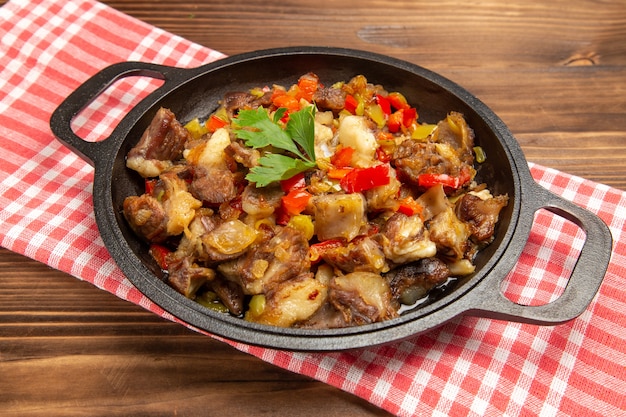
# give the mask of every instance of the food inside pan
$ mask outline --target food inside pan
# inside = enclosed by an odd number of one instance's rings
[[[150,245],[150,252],[175,290],[205,306],[254,322],[283,327],[340,328],[388,320],[426,300],[429,294],[474,271],[473,259],[478,252],[492,241],[500,210],[508,204],[508,195],[493,195],[488,185],[475,182],[475,166],[486,159],[463,115],[451,109],[445,119],[425,124],[400,92],[387,91],[359,74],[350,80],[323,80],[308,72],[292,86],[269,85],[225,94],[216,111],[201,120],[180,121],[169,109],[160,108],[134,148],[127,154],[127,166],[145,178],[145,194],[126,197],[123,206],[124,215],[133,231]]]

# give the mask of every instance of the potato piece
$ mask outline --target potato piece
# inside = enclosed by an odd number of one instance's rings
[[[407,216],[401,213],[396,213],[388,220],[383,229],[381,235],[382,244],[384,252],[387,258],[393,262],[400,264],[409,262],[424,258],[435,256],[437,249],[436,245],[429,238],[429,233],[419,215]]]
[[[363,324],[381,321],[395,317],[397,313],[392,303],[392,293],[387,280],[378,274],[367,272],[354,272],[349,274],[336,277],[331,281],[329,296],[330,301],[343,315],[347,323],[356,324]]]
[[[230,136],[228,130],[224,128],[218,128],[212,135],[207,142],[201,143],[190,150],[185,152],[184,155],[186,159],[190,164],[202,166],[206,168],[215,168],[226,169],[228,168],[225,161],[225,149],[231,144]]]
[[[346,116],[341,122],[338,133],[339,141],[343,146],[355,149],[352,159],[352,165],[356,167],[370,167],[375,161],[375,154],[378,144],[374,135],[367,126],[365,119],[359,116]]]
[[[427,221],[441,212],[446,210],[450,205],[442,185],[440,184],[431,187],[418,198],[417,201],[423,208],[422,216],[424,221]]]
[[[334,134],[331,128],[323,124],[319,123],[315,120],[314,129],[314,150],[316,159],[321,159],[330,157],[334,152],[337,143],[332,144]]]
[[[468,240],[471,234],[471,230],[467,224],[459,220],[452,207],[436,215],[429,224],[429,231],[431,240],[436,243],[437,250],[440,254],[450,258],[452,260],[458,260],[462,259],[469,244]]]
[[[316,196],[311,199],[315,210],[315,232],[319,240],[338,239],[345,239],[349,241],[360,234],[361,229],[367,222],[365,200],[362,194],[358,193],[350,194],[333,194]]]

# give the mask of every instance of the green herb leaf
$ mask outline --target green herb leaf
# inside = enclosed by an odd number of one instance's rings
[[[308,106],[299,111],[291,114],[287,123],[286,130],[294,141],[298,143],[306,153],[310,161],[315,161],[314,140],[314,122],[315,108],[312,106]]]
[[[296,144],[285,130],[278,124],[271,119],[266,109],[260,107],[255,110],[241,110],[234,120],[237,126],[252,128],[250,129],[240,129],[236,130],[237,137],[244,140],[247,146],[255,148],[262,148],[270,145],[277,148],[291,152],[304,159],[304,157],[298,148]]]
[[[252,168],[245,178],[254,183],[259,187],[263,187],[273,182],[287,179],[299,173],[315,167],[314,136],[314,107],[310,106],[291,114],[284,130],[279,122],[287,110],[280,107],[275,113],[272,121],[267,110],[261,107],[255,110],[240,110],[238,116],[232,120],[240,128],[235,131],[236,136],[244,141],[246,145],[255,148],[271,147],[289,152],[297,157],[276,153],[265,153],[259,160],[259,165]]]
[[[281,120],[287,111],[287,108],[282,107],[280,108],[279,108],[275,111],[273,119],[274,122],[277,123]]]
[[[310,161],[306,161],[289,157],[284,155],[268,153],[263,156],[259,159],[259,165],[252,168],[245,178],[250,181],[256,183],[257,187],[263,187],[273,182],[288,179],[301,172],[303,172],[314,167],[315,163]]]

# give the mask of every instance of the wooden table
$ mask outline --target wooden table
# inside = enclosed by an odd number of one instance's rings
[[[320,45],[358,48],[402,58],[434,70],[466,87],[500,115],[520,142],[528,160],[626,190],[626,4],[622,1],[597,3],[588,0],[441,2],[358,0],[324,1],[233,0],[220,2],[113,0],[104,2],[127,14],[229,55],[257,49],[299,45]],[[199,415],[380,416],[388,414],[351,395],[305,377],[284,371],[214,340],[167,321],[91,285],[0,248],[0,404],[7,402],[24,410],[20,415]]]

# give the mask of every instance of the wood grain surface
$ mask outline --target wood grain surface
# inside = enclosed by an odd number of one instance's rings
[[[205,2],[112,0],[103,2],[121,11],[190,40],[230,55],[253,50],[284,46],[317,45],[364,49],[404,59],[436,71],[462,85],[497,112],[518,139],[528,160],[626,190],[626,3],[622,1],[561,0],[553,1],[460,1],[306,0],[236,0]],[[0,409],[8,416],[138,416],[147,415],[214,416],[382,416],[388,414],[354,396],[308,378],[284,371],[217,341],[170,322],[77,279],[4,249],[0,249]]]

